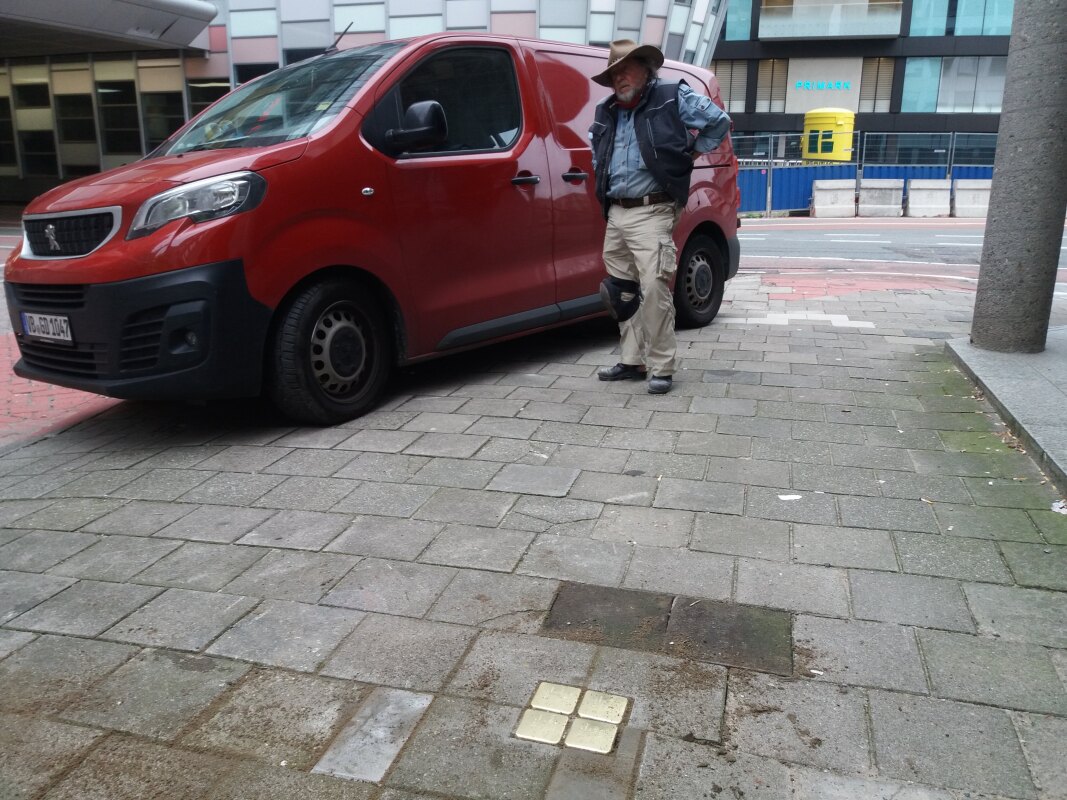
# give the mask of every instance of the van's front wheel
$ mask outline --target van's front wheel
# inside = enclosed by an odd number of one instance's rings
[[[723,299],[726,275],[725,259],[714,239],[701,233],[690,238],[683,251],[678,267],[674,292],[677,324],[682,327],[702,327],[710,323],[717,315]]]
[[[384,315],[366,289],[355,283],[334,279],[311,285],[292,298],[283,309],[275,329],[268,366],[268,392],[272,401],[284,414],[298,421],[323,425],[337,424],[357,417],[373,408],[389,377],[392,363],[392,349]]]

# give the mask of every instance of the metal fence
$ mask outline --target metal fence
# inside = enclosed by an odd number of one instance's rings
[[[991,178],[997,134],[963,133],[866,133],[857,131],[852,134],[851,146],[839,150],[847,160],[821,161],[803,158],[803,133],[733,136],[733,147],[740,166],[738,177],[742,212],[763,212],[801,210],[809,208],[812,181],[824,179],[897,178],[910,179],[954,179]]]

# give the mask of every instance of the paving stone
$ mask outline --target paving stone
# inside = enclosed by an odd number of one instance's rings
[[[1021,508],[1039,510],[1047,510],[1059,497],[1053,488],[1047,485],[1029,484],[1017,481],[995,478],[991,479],[965,478],[963,480],[978,506],[993,506],[1003,508]]]
[[[369,800],[377,787],[373,784],[333,777],[329,775],[311,774],[296,772],[287,767],[275,766],[252,762],[246,762],[230,772],[207,796],[206,800]]]
[[[1002,434],[995,432],[956,431],[944,429],[938,431],[947,451],[984,454],[1004,454],[1009,453],[1010,449],[1004,441]]]
[[[172,649],[196,651],[201,649],[238,619],[254,607],[256,601],[252,598],[226,594],[178,589],[169,589],[109,629],[105,635],[109,638],[150,646],[167,647]]]
[[[541,620],[551,605],[559,585],[557,581],[516,575],[505,575],[468,570],[461,570],[438,599],[427,616],[432,619],[517,633],[536,633],[540,628]]]
[[[416,475],[431,459],[427,457],[387,453],[362,453],[336,472],[334,477],[390,482],[405,482]]]
[[[19,526],[24,528],[63,531],[74,531],[113,511],[122,505],[122,501],[113,499],[88,498],[86,499],[64,499],[56,501],[47,507],[19,518]]]
[[[449,694],[522,707],[527,704],[539,682],[546,681],[573,686],[584,686],[596,648],[591,644],[495,631],[482,631],[449,683],[447,690]]]
[[[316,511],[284,510],[278,512],[238,540],[237,544],[310,550],[318,550],[338,536],[350,524],[351,518],[348,514],[326,513]]]
[[[87,532],[139,536],[150,536],[193,511],[196,507],[183,504],[134,500],[116,510],[97,519],[85,526],[82,530]]]
[[[273,474],[328,477],[333,476],[356,459],[356,454],[349,451],[336,451],[317,448],[295,450],[267,467],[262,471]],[[325,433],[336,433],[347,437],[347,431],[334,431],[330,430]],[[353,475],[348,477],[362,477]]]
[[[417,485],[401,485],[368,481],[362,484],[331,509],[332,511],[408,518],[429,500],[437,489],[433,486]]]
[[[172,740],[181,730],[249,669],[247,665],[205,656],[148,650],[137,656],[104,679],[68,708],[62,715],[64,719],[163,740]]]
[[[570,491],[571,498],[602,502],[616,505],[651,506],[658,484],[655,478],[623,476],[592,472],[583,472],[575,482]]]
[[[980,632],[984,635],[996,636],[1009,641],[1035,643],[1057,648],[1067,648],[1067,631],[1061,622],[1067,618],[1067,594],[1020,588],[978,584],[964,584],[963,588]]]
[[[80,727],[47,720],[2,714],[0,720],[0,786],[5,799],[18,800],[37,796],[60,775],[79,761],[104,733]]]
[[[843,496],[838,498],[842,524],[859,528],[887,528],[897,530],[937,533],[939,528],[930,504],[920,501],[883,498],[863,498]]]
[[[562,584],[544,623],[542,634],[567,639],[624,648],[657,651],[664,650],[664,638],[673,601],[672,595],[566,582]]]
[[[83,533],[48,531],[31,531],[0,547],[0,563],[7,569],[24,572],[42,572],[97,542],[99,537]]]
[[[37,638],[34,634],[26,632],[0,630],[0,660],[1,660]]]
[[[345,575],[359,562],[359,558],[338,554],[276,551],[272,550],[247,570],[225,586],[225,591],[233,594],[309,603],[316,603]]]
[[[613,753],[605,755],[569,748],[563,749],[545,796],[545,800],[566,800],[574,798],[585,800],[627,800],[641,744],[641,732],[634,728],[622,727]]]
[[[132,657],[138,650],[130,646],[69,637],[45,635],[36,638],[16,651],[0,664],[0,680],[6,688],[0,695],[0,707],[5,711],[35,715],[56,713],[83,695],[88,688]],[[28,634],[12,634],[32,638]]]
[[[71,471],[70,476],[78,476],[47,492],[42,496],[67,498],[82,497],[106,497],[116,490],[144,474],[145,470],[128,469],[96,469],[84,474]]]
[[[140,467],[148,468],[185,469],[195,466],[210,457],[216,455],[226,449],[224,446],[204,445],[197,446],[179,446],[169,447],[138,463]]]
[[[642,429],[648,427],[650,421],[653,417],[653,411],[635,408],[615,408],[591,407],[580,421],[583,424],[587,424],[614,427]]]
[[[301,448],[321,450],[328,450],[351,435],[344,429],[302,428],[274,440],[273,445],[277,448]],[[265,467],[256,471],[267,471]],[[278,463],[272,461],[272,465]]]
[[[739,484],[725,483],[721,484],[704,481],[693,481],[670,478],[663,478],[659,483],[654,503],[655,507],[730,514],[741,514],[744,509],[744,487]]]
[[[1027,512],[1048,543],[1062,545],[1067,545],[1067,516],[1050,511],[1037,511],[1031,510]]]
[[[478,414],[466,414],[423,411],[401,427],[402,430],[425,432],[452,433],[461,433],[467,429],[479,419]]]
[[[1009,567],[1019,585],[1054,590],[1067,590],[1067,547],[1056,545],[1026,544],[1015,542],[1003,542],[1000,546]]]
[[[491,494],[469,490],[444,488],[437,491],[419,510],[417,516],[420,519],[442,522],[453,522],[490,527],[497,527],[517,498],[516,494],[501,492]]]
[[[417,559],[421,562],[504,572],[512,572],[534,537],[533,533],[502,529],[453,524],[446,527]]]
[[[750,487],[747,491],[747,498],[744,512],[746,516],[795,522],[829,525],[835,525],[838,521],[838,514],[833,495],[759,487]]]
[[[1012,579],[993,542],[962,538],[949,535],[934,535],[918,533],[895,533],[895,537],[902,566],[905,572],[973,581],[1011,583]]]
[[[736,436],[750,436],[756,439],[790,439],[793,426],[789,420],[774,420],[762,417],[756,418],[723,416],[719,418],[717,425],[709,429],[718,434]],[[682,430],[706,430],[698,427],[689,427]],[[754,451],[752,456],[757,457]]]
[[[894,782],[872,780],[850,776],[844,776],[808,768],[797,767],[791,770],[794,800],[854,800],[859,797],[868,800],[954,800],[953,795],[946,791],[923,786],[907,785]]]
[[[634,547],[627,543],[590,541],[579,537],[543,534],[536,537],[515,571],[522,574],[597,584],[616,586],[620,584]]]
[[[265,521],[276,512],[256,509],[220,506],[203,506],[194,510],[158,531],[155,535],[167,538],[224,543],[231,543]]]
[[[798,615],[793,628],[796,651],[796,675],[818,681],[898,690],[926,694],[927,686],[919,651],[911,629],[889,624]]]
[[[244,446],[239,445],[227,447],[197,464],[198,469],[222,472],[245,472],[252,473],[259,472],[290,452],[289,448],[265,446]]]
[[[288,478],[255,501],[256,507],[305,510],[309,512],[325,511],[331,508],[359,485],[358,481],[335,478],[295,476]]]
[[[15,529],[4,530],[0,529],[0,546],[10,543],[30,532],[31,531]],[[58,532],[50,532],[54,534]]]
[[[754,455],[752,437],[727,435],[713,433],[683,432],[678,437],[675,452],[682,454],[694,454],[725,457],[763,457]]]
[[[589,471],[616,473],[622,472],[630,456],[630,451],[626,450],[603,447],[590,447],[578,445],[569,445],[563,444],[545,462],[548,466],[557,467],[576,467]],[[670,448],[665,448],[666,453]]]
[[[884,496],[905,499],[921,499],[947,503],[968,504],[972,503],[970,495],[965,486],[962,479],[954,477],[925,475],[916,475],[895,471],[882,471],[878,473],[880,490]]]
[[[731,675],[725,715],[725,740],[742,751],[781,760],[851,773],[862,773],[870,768],[865,700],[862,690],[805,681],[797,681],[743,671],[733,671]]]
[[[889,532],[830,526],[819,526],[796,524],[793,528],[793,552],[797,562],[830,566],[896,571],[898,564]]]
[[[356,565],[322,600],[323,604],[405,616],[423,616],[457,572],[454,568],[369,558]]]
[[[389,453],[399,453],[418,439],[422,434],[417,432],[390,430],[362,430],[335,446],[342,449]],[[360,420],[365,424],[365,417]]]
[[[695,413],[748,417],[755,416],[757,412],[757,401],[750,399],[738,399],[707,397],[695,397],[692,401],[689,410]]]
[[[742,558],[738,560],[738,569],[735,599],[740,603],[841,617],[848,617],[848,598],[844,571],[821,567],[786,564]]]
[[[693,513],[686,511],[608,506],[593,528],[592,538],[605,541],[643,544],[654,547],[679,548],[687,545],[693,524]]]
[[[830,445],[833,463],[838,466],[846,466],[863,467],[882,470],[901,470],[910,471],[913,467],[908,451],[897,448],[882,448],[863,445],[839,444],[834,443]]]
[[[534,496],[525,496],[519,498],[512,509],[513,513],[518,513],[551,524],[560,524],[599,519],[604,508],[602,504],[594,502],[568,499],[552,499]]]
[[[80,581],[14,619],[8,624],[22,629],[87,636],[98,635],[159,593],[157,588],[90,581]]]
[[[518,722],[520,710],[479,701],[439,696],[432,704],[386,780],[386,785],[485,800],[508,798],[515,800],[531,800],[542,797],[549,782],[558,752],[556,748],[515,738],[511,735]]]
[[[415,441],[404,449],[405,454],[414,455],[466,458],[471,456],[488,441],[488,436],[467,435],[459,433],[424,433]]]
[[[490,482],[487,488],[492,491],[513,492],[529,495],[541,495],[555,497],[565,497],[579,475],[579,470],[559,467],[541,467],[516,464],[510,464],[505,466]]]
[[[861,428],[857,425],[801,421],[791,423],[791,439],[831,443],[843,445],[866,445],[866,438]]]
[[[788,770],[784,765],[771,760],[742,753],[725,756],[706,746],[664,736],[651,735],[647,738],[638,773],[634,797],[638,800],[673,800],[702,797],[719,787],[720,796],[761,800],[789,800],[793,797]]]
[[[470,414],[480,416],[507,417],[513,417],[519,414],[528,405],[523,399],[513,399],[477,398],[465,401],[459,410],[465,414]]]
[[[1002,455],[995,455],[949,452],[936,452],[928,450],[909,450],[916,472],[923,474],[935,474],[968,477],[1017,477],[1022,469],[1034,469],[1028,457],[1014,452]]]
[[[636,546],[623,582],[623,586],[636,589],[684,594],[713,599],[725,600],[730,599],[734,566],[734,558],[710,553],[693,552],[684,548],[676,549]]]
[[[840,494],[862,495],[875,497],[879,495],[882,487],[877,480],[873,470],[850,467],[837,467],[826,465],[792,464],[792,483],[781,485],[799,490],[828,492]]]
[[[690,544],[690,549],[780,561],[788,561],[790,557],[789,525],[783,522],[717,514],[701,514],[696,517],[694,532]]]
[[[830,447],[828,443],[808,441],[790,440],[774,438],[772,439],[754,439],[752,443],[751,456],[755,459],[812,464],[831,464]]]
[[[444,527],[443,523],[436,523],[396,518],[360,515],[354,518],[350,527],[327,546],[325,550],[392,559],[414,560]]]
[[[603,426],[598,426],[546,421],[540,425],[531,438],[538,441],[562,444],[582,445],[595,447],[601,443],[609,429]]]
[[[67,578],[4,570],[0,570],[0,624],[5,623],[72,585],[74,580]]]
[[[212,716],[181,738],[181,745],[221,754],[284,764],[294,770],[306,770],[314,766],[319,753],[332,739],[369,691],[358,685],[319,677],[278,671],[253,670],[225,699]]]
[[[706,480],[715,483],[736,483],[749,486],[789,487],[791,483],[789,463],[779,461],[757,460],[746,458],[725,458],[713,456],[708,459]]]
[[[213,654],[302,671],[314,671],[355,627],[364,616],[361,612],[284,601],[268,600],[218,638],[206,652]]]
[[[260,474],[252,474],[232,472],[217,473],[178,498],[183,502],[231,506],[251,506],[255,501],[286,480],[283,476]]]
[[[501,468],[500,464],[489,461],[475,461],[467,459],[433,458],[410,479],[414,483],[423,483],[443,487],[470,489],[484,489]]]
[[[406,689],[426,691],[439,691],[477,633],[473,628],[439,622],[368,614],[354,631],[335,651],[320,672],[325,675]]]
[[[1040,535],[1025,511],[1013,509],[981,508],[969,505],[956,505],[940,503],[934,505],[934,512],[942,532],[956,536],[1007,541],[1041,542]]]
[[[912,430],[904,431],[894,427],[863,427],[865,439],[868,445],[879,447],[893,447],[911,450],[921,450],[942,451],[945,446],[936,431],[926,430]]]
[[[419,694],[394,689],[376,688],[368,699],[315,766],[314,771],[350,779],[378,782],[382,779],[411,735],[433,698],[431,695]]]
[[[111,581],[125,581],[179,547],[180,542],[114,535],[116,536],[102,536],[98,542],[51,569],[50,573],[74,577]]]
[[[1067,694],[1045,649],[1040,646],[985,639],[973,636],[920,630],[918,634],[929,672],[933,692],[936,696],[1032,711],[1063,714],[1067,712]]]
[[[856,618],[974,633],[974,625],[957,583],[940,578],[854,570],[849,573],[854,611]]]
[[[207,591],[214,591],[219,589],[264,556],[266,551],[260,549],[191,542],[187,542],[134,577],[137,583]]]
[[[888,777],[940,786],[1021,798],[1036,798],[1035,793],[1019,743],[1007,714],[1002,710],[898,693],[870,691],[870,707],[875,753],[880,773]]]
[[[1039,796],[1045,800],[1067,800],[1067,762],[1063,757],[1063,744],[1067,739],[1067,718],[1026,714],[1013,714],[1013,718],[1035,783],[1039,790]]]
[[[674,597],[662,650],[671,655],[786,675],[792,674],[793,666],[790,615],[785,612],[734,603],[724,603],[684,596]]]
[[[218,784],[232,767],[232,763],[213,755],[194,753],[125,738],[109,737],[55,787],[49,792],[49,796],[63,800],[134,800],[151,797],[155,800],[200,800],[206,796],[212,786]]]
[[[199,485],[211,477],[211,473],[199,471],[182,469],[155,469],[112,492],[112,496],[144,501],[174,501],[183,494]]]
[[[623,696],[633,700],[627,727],[682,737],[687,736],[716,741],[720,739],[720,722],[725,701],[726,671],[723,667],[686,661],[666,656],[605,647],[601,649],[588,682],[589,688]]]

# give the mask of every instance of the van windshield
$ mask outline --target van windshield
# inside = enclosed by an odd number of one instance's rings
[[[382,65],[401,47],[402,43],[390,42],[314,58],[277,70],[239,88],[210,108],[189,127],[164,142],[151,156],[163,156],[208,149],[260,147],[307,136],[331,120]]]

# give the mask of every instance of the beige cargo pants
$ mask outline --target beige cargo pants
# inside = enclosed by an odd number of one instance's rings
[[[676,269],[677,255],[672,236],[680,211],[674,203],[663,203],[627,208],[617,205],[610,206],[603,252],[603,257],[607,271],[612,277],[639,281],[644,299],[636,316],[619,325],[621,337],[621,362],[630,365],[645,365],[650,376],[672,376],[676,368],[675,312],[670,281]]]

